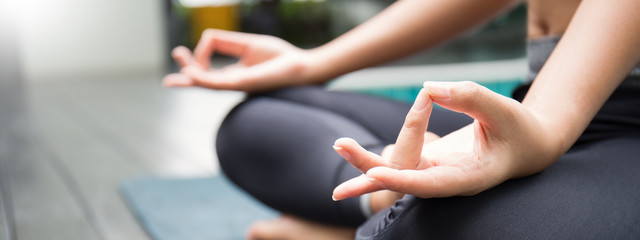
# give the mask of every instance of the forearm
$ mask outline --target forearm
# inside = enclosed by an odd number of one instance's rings
[[[604,1],[583,1],[578,9],[562,39],[532,85],[523,103],[545,127],[542,131],[549,137],[549,141],[556,147],[554,154],[558,157],[570,148],[586,127],[604,103],[634,65],[640,61],[640,32],[637,27],[640,22],[640,2],[633,0],[623,0],[614,2]],[[545,165],[551,164],[555,158],[540,164]]]
[[[310,78],[318,80],[328,80],[340,75],[363,68],[390,61],[438,44],[484,21],[497,14],[512,4],[514,0],[496,0],[482,1],[460,0],[403,0],[395,3],[373,18],[324,46],[311,50],[311,58]]]

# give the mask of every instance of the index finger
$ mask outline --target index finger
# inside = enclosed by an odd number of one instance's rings
[[[197,61],[206,68],[210,68],[210,58],[215,51],[217,51],[223,54],[237,57],[242,55],[253,38],[252,34],[213,29],[206,29],[203,33],[197,45],[194,50],[194,54]]]
[[[415,169],[419,164],[424,141],[424,135],[426,131],[433,106],[433,102],[423,88],[419,93],[412,107],[406,117],[402,128],[399,134],[389,162],[390,167],[398,169]]]
[[[181,68],[192,64],[196,62],[190,50],[183,46],[177,46],[172,50],[171,54],[173,58],[179,67]]]

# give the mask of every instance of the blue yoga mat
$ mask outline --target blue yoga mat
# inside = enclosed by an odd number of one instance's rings
[[[275,218],[278,214],[252,198],[227,181],[223,176],[216,177],[193,179],[173,179],[157,177],[141,177],[124,182],[121,187],[121,193],[126,202],[148,234],[155,240],[189,240],[212,239],[244,239],[246,229],[254,220]]]

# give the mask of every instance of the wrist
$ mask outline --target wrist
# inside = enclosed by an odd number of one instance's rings
[[[302,77],[303,81],[307,84],[321,84],[326,82],[330,80],[326,75],[325,71],[322,65],[323,61],[316,56],[314,50],[303,50],[303,55],[302,60],[300,63],[303,67]]]
[[[322,47],[318,47],[318,48],[306,50],[303,50],[303,55],[302,60],[300,63],[303,67],[302,77],[305,83],[310,84],[322,84],[327,82],[341,75],[340,69],[332,64],[336,61],[331,58],[331,54],[326,52]]]
[[[515,166],[512,167],[510,178],[517,178],[531,175],[542,171],[551,165],[561,156],[567,151],[571,144],[565,129],[558,129],[556,123],[548,115],[530,108],[523,104],[523,110],[528,113],[519,122],[528,126],[521,136],[526,139],[521,139],[528,144],[520,144],[511,147],[513,151],[510,158],[513,160]]]
[[[538,127],[537,131],[545,144],[544,150],[557,158],[564,154],[573,144],[580,134],[576,134],[575,130],[576,126],[572,124],[574,126],[567,126],[566,123],[562,123],[558,118],[553,116],[547,112],[538,108],[532,108],[524,104],[523,105],[530,113],[531,119],[535,121]]]

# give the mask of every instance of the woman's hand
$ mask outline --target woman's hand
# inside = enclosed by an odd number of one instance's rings
[[[511,178],[529,175],[540,171],[552,164],[562,153],[553,137],[535,115],[517,101],[500,95],[472,82],[446,83],[427,82],[407,116],[391,156],[388,160],[365,150],[351,139],[342,138],[337,140],[334,147],[338,153],[364,174],[339,185],[334,191],[334,199],[339,200],[383,189],[410,194],[425,198],[464,195],[473,195],[495,186]],[[475,119],[474,123],[439,139],[425,144],[425,134],[433,102],[445,108],[467,114]]]
[[[270,36],[226,31],[222,30],[209,29],[204,31],[202,36],[193,54],[186,48],[181,46],[173,49],[172,56],[181,68],[180,73],[169,74],[163,80],[165,86],[196,86],[214,89],[246,91],[250,92],[267,90],[292,85],[314,83],[308,71],[311,64],[307,51],[298,48],[281,39]],[[238,62],[220,69],[210,69],[210,58],[214,52],[239,58]]]

